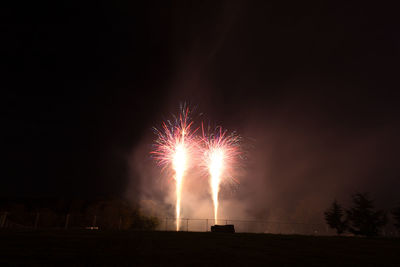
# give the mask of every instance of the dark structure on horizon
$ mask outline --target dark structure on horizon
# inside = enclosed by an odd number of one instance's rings
[[[230,225],[217,225],[211,226],[211,232],[215,232],[228,233],[235,233],[234,225],[232,224],[228,224]]]

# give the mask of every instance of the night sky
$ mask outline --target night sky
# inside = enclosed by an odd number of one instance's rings
[[[153,137],[151,127],[176,110],[182,101],[187,101],[217,123],[234,130],[254,141],[267,152],[254,151],[253,155],[259,155],[255,169],[268,165],[271,176],[265,175],[269,188],[276,186],[279,196],[294,192],[282,190],[284,181],[312,192],[317,191],[319,183],[335,188],[331,196],[367,190],[386,197],[393,202],[400,186],[399,149],[399,71],[400,51],[399,22],[395,7],[363,4],[313,3],[275,1],[255,4],[244,1],[152,1],[140,5],[132,1],[90,2],[56,1],[52,3],[11,4],[3,9],[1,63],[2,151],[3,155],[0,194],[4,196],[64,196],[69,197],[123,195],[132,177],[129,163],[132,153],[141,142],[150,142]],[[320,181],[312,188],[306,178]],[[295,175],[305,168],[309,170],[298,179]]]

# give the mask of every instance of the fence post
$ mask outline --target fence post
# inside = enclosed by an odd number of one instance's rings
[[[95,227],[97,219],[97,217],[98,216],[94,215],[92,225],[92,227]]]
[[[69,224],[70,213],[69,215],[69,213],[66,215],[65,226],[64,228],[67,229]]]
[[[188,231],[189,219],[185,219],[187,220],[187,233]]]
[[[38,212],[37,211],[36,215],[34,227],[34,229],[37,229],[39,221],[40,213]]]
[[[8,212],[4,212],[1,218],[0,224],[0,228],[2,228],[6,225],[5,224],[7,218]]]

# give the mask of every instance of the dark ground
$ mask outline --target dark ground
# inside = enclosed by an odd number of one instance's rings
[[[180,232],[139,232],[129,231],[125,232],[83,231],[1,231],[0,236],[0,266],[15,265],[52,265],[131,266],[174,266],[178,265],[191,266],[252,266],[256,265],[271,266],[395,266],[400,266],[400,239],[363,238],[343,237],[321,237],[254,234],[227,234]]]

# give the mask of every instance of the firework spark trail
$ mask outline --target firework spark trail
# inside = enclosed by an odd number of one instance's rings
[[[231,175],[234,168],[234,163],[236,156],[240,153],[238,148],[240,137],[234,134],[228,135],[226,130],[223,131],[221,127],[218,127],[216,133],[206,136],[204,132],[204,128],[202,126],[203,134],[202,142],[204,146],[203,161],[203,165],[208,171],[210,179],[210,184],[214,208],[214,216],[215,224],[218,224],[218,215],[219,199],[218,199],[221,183],[224,177],[228,177]]]
[[[217,217],[218,219],[218,196],[220,187],[221,179],[221,172],[223,171],[224,159],[224,153],[223,149],[217,148],[210,152],[210,166],[209,166],[211,190],[212,190],[212,196],[214,207],[214,216],[215,224],[219,223],[218,222]]]
[[[195,142],[193,136],[196,130],[192,131],[191,129],[192,123],[189,119],[189,108],[183,107],[181,113],[178,118],[175,118],[174,122],[167,121],[167,123],[164,122],[161,130],[154,128],[155,131],[158,137],[156,141],[155,150],[151,152],[155,157],[159,164],[163,165],[163,169],[167,166],[171,165],[174,172],[174,179],[176,183],[176,229],[178,232],[180,225],[181,197],[183,181],[185,173],[188,167],[191,149]]]
[[[182,142],[176,145],[175,151],[173,159],[173,168],[175,172],[176,190],[176,223],[177,231],[179,230],[180,222],[180,205],[181,201],[182,185],[185,169],[186,170],[187,153],[185,148],[184,139],[184,133],[182,133]]]

